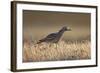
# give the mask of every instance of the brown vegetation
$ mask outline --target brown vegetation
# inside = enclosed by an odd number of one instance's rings
[[[64,40],[60,41],[60,42],[56,44],[52,43],[45,43],[37,44],[30,42],[24,42],[23,47],[23,62],[31,62],[46,61],[53,61],[68,60],[75,60],[86,59],[90,59],[91,57],[90,41],[88,40],[74,41],[62,41]]]

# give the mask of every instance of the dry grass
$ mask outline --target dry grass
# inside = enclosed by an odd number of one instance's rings
[[[51,43],[53,44],[48,43],[34,44],[36,43],[28,42],[24,42],[23,53],[23,62],[31,62],[46,61],[50,61],[65,60],[75,60],[86,59],[90,59],[91,57],[91,56],[90,41],[88,40],[84,40],[80,41],[70,41],[64,42],[66,41],[61,41],[57,44]]]

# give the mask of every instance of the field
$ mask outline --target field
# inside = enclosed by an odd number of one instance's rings
[[[69,60],[77,60],[86,59],[90,59],[91,57],[90,41],[88,40],[77,40],[69,41],[71,40],[67,41],[61,40],[60,42],[56,44],[54,43],[46,43],[36,44],[36,42],[31,42],[33,41],[29,42],[30,41],[26,42],[26,40],[23,45],[23,62],[32,62],[47,61],[54,61]]]

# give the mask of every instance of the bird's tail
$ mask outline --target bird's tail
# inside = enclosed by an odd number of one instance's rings
[[[35,44],[40,44],[42,42],[40,41],[39,41]]]
[[[38,41],[37,44],[39,44],[45,41],[43,40],[45,39],[42,39]]]

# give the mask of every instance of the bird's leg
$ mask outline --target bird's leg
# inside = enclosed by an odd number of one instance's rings
[[[49,43],[49,47],[53,46],[52,45],[52,43]]]
[[[57,43],[54,43],[56,50],[57,48]]]
[[[58,43],[56,43],[56,50],[58,47]]]
[[[56,50],[57,48],[57,42],[56,44]]]

